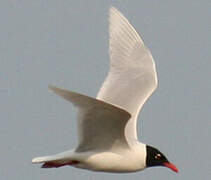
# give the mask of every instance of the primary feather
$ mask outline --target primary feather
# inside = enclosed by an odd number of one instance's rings
[[[97,96],[97,99],[119,106],[128,111],[132,116],[126,126],[125,134],[128,140],[133,139],[137,139],[137,134],[136,129],[137,119],[139,112],[143,105],[156,88],[157,86],[157,75],[154,61],[150,52],[143,42],[139,35],[128,21],[119,11],[112,7],[110,10],[110,16],[109,20],[110,24],[109,28],[110,38],[110,70],[107,77],[100,90]]]

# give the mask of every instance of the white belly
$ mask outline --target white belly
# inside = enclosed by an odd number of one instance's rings
[[[80,163],[74,167],[76,167],[96,171],[117,172],[132,172],[141,170],[145,168],[146,166],[146,152],[142,150],[143,151],[131,150],[125,150],[123,151],[119,151],[118,153],[108,152],[97,152],[99,153],[89,152],[79,153],[77,154],[78,158],[77,159],[82,163]]]

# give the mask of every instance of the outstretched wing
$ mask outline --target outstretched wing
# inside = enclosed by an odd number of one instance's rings
[[[78,131],[79,143],[77,151],[96,150],[94,149],[99,150],[104,149],[102,150],[111,149],[117,147],[128,146],[125,136],[124,131],[126,125],[131,116],[128,112],[118,107],[114,106],[102,101],[80,94],[51,86],[49,87],[52,91],[58,95],[71,102],[78,108]]]
[[[129,112],[132,116],[126,126],[125,132],[127,139],[137,139],[136,127],[136,123],[137,117],[141,108],[148,98],[153,92],[157,86],[157,76],[154,61],[150,52],[144,44],[142,40],[138,34],[132,26],[124,16],[116,9],[112,7],[110,10],[110,25],[109,29],[110,33],[110,69],[109,73],[98,94],[97,99],[104,101],[111,104],[120,106]]]

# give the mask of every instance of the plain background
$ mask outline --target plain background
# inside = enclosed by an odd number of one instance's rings
[[[211,0],[179,0],[175,1],[163,0],[68,0],[0,0],[0,7],[0,130],[0,180],[37,180],[41,179],[50,180],[66,179],[87,180],[107,179],[124,180],[146,179],[191,180],[208,180],[211,176],[211,147],[210,142],[211,122],[210,118],[211,98],[211,37],[211,25],[210,21],[211,15]],[[119,174],[99,173],[67,167],[55,169],[40,169],[38,165],[31,165],[32,157],[54,154],[77,146],[76,109],[69,103],[49,92],[47,88],[49,84],[65,88],[95,97],[108,71],[109,66],[108,43],[108,11],[111,6],[116,7],[128,18],[135,28],[139,32],[152,53],[156,63],[159,80],[159,87],[142,109],[138,124],[139,139],[143,142],[156,146],[174,163],[178,166],[180,172],[177,174],[166,168],[150,168],[140,172],[128,174]]]

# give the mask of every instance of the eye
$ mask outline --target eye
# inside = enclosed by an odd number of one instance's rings
[[[161,154],[156,154],[155,157],[155,159],[160,159],[161,158]]]

